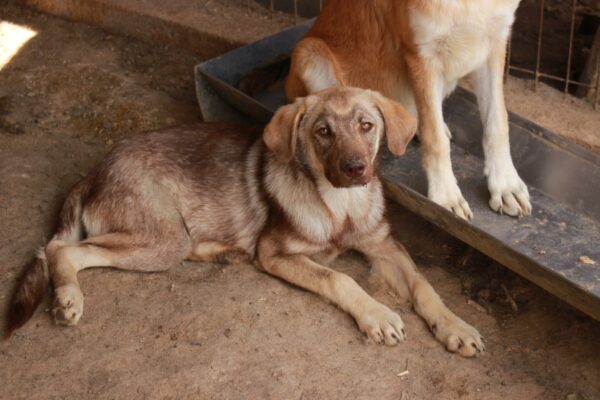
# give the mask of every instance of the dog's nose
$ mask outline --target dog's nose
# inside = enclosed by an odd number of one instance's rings
[[[365,172],[366,168],[365,163],[361,160],[353,159],[355,160],[350,160],[345,163],[343,167],[343,171],[345,175],[351,178],[359,178],[363,176]]]

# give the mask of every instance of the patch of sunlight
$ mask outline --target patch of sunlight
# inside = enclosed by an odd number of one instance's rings
[[[23,46],[32,38],[37,35],[37,32],[26,27],[5,21],[0,21],[0,71],[5,67],[18,52],[22,46]]]

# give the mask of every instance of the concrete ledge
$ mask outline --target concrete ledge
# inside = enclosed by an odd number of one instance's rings
[[[212,58],[224,52],[280,30],[291,25],[294,20],[285,14],[275,13],[270,19],[267,12],[252,2],[249,7],[246,2],[237,1],[218,1],[208,2],[177,0],[166,1],[154,0],[19,0],[21,4],[36,10],[71,20],[96,26],[111,32],[130,36],[151,42],[180,47],[205,58]]]

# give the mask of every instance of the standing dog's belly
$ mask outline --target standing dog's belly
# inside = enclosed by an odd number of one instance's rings
[[[514,17],[514,11],[517,2],[509,2],[502,4],[495,2],[464,2],[453,5],[447,4],[444,13],[432,13],[425,10],[410,9],[410,27],[415,47],[419,56],[440,74],[446,87],[450,86],[453,88],[458,80],[483,65],[488,58],[495,44],[507,39]]]

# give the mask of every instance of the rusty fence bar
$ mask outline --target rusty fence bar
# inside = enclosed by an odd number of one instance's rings
[[[571,9],[571,18],[569,38],[569,42],[567,64],[567,68],[565,78],[566,78],[564,90],[564,98],[566,98],[568,91],[570,80],[570,76],[572,56],[572,50],[573,46],[574,34],[575,16],[576,10],[577,0],[572,0]]]
[[[544,12],[545,0],[540,0],[539,28],[538,33],[537,44],[536,61],[536,65],[534,77],[535,81],[534,87],[537,92],[540,70],[539,72],[541,60],[541,51],[543,32],[544,16]]]
[[[599,67],[596,75],[595,94],[594,100],[593,104],[595,109],[597,105],[598,104],[598,100],[600,97],[599,95],[600,91],[600,65]]]
[[[509,72],[511,55],[512,43],[512,35],[508,38],[507,45],[506,56],[504,68],[505,69],[503,78],[505,85],[506,83],[508,78]]]
[[[297,0],[293,0],[294,10],[294,24],[297,24],[298,22],[298,7]]]
[[[507,57],[506,74],[508,75],[509,71],[516,71],[532,75],[535,83],[533,88],[537,89],[538,83],[540,78],[545,78],[565,83],[563,88],[564,98],[568,95],[570,85],[573,85],[588,88],[594,92],[594,98],[591,103],[595,109],[597,109],[600,90],[600,71],[597,72],[595,82],[587,83],[571,79],[572,60],[573,52],[574,33],[576,16],[577,0],[571,0],[570,25],[568,44],[567,65],[565,76],[561,77],[551,74],[541,72],[542,41],[543,33],[545,0],[539,0],[539,11],[538,32],[536,54],[536,65],[535,70],[516,66],[511,63],[511,39],[507,46]]]

